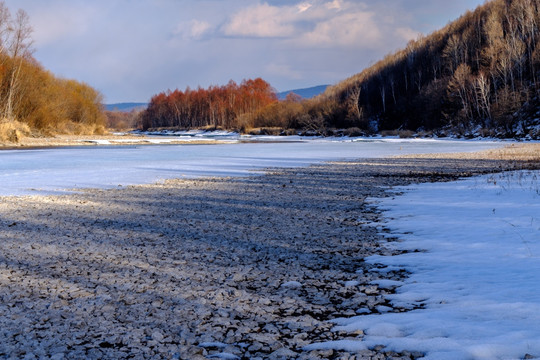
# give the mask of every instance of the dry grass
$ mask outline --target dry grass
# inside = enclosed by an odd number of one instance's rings
[[[250,135],[269,135],[276,136],[280,135],[283,131],[284,130],[280,127],[258,127],[254,128],[249,128],[245,129],[245,132]]]
[[[6,119],[0,121],[0,141],[3,142],[14,143],[18,143],[25,137],[30,135],[30,128],[26,124],[13,120],[4,120]]]
[[[493,149],[470,153],[459,153],[437,154],[407,155],[399,156],[399,158],[422,158],[445,159],[459,159],[482,160],[494,160],[515,161],[540,162],[540,143],[529,143],[525,144],[512,144],[499,149]]]
[[[103,135],[107,133],[103,125],[91,124],[86,124],[69,121],[65,121],[56,125],[55,128],[48,129],[49,133],[54,135],[58,134],[77,135]]]

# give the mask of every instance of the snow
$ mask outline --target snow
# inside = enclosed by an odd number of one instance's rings
[[[389,220],[384,226],[390,229],[392,236],[398,235],[400,241],[387,243],[389,247],[405,250],[426,250],[395,256],[373,256],[367,259],[369,263],[408,270],[412,273],[389,299],[396,305],[407,305],[415,310],[403,313],[372,314],[337,320],[336,330],[363,330],[366,335],[362,342],[340,341],[310,345],[311,348],[363,349],[383,344],[388,350],[401,351],[405,350],[425,352],[427,359],[523,359],[527,354],[540,358],[540,171],[521,171],[471,178],[454,182],[415,185],[399,189],[404,195],[377,201]]]
[[[277,142],[277,137],[256,137],[261,140],[254,143],[237,143],[213,145],[139,145],[107,146],[106,141],[99,147],[59,148],[24,150],[8,150],[0,151],[0,195],[21,195],[65,193],[67,190],[85,188],[110,188],[129,185],[154,183],[172,178],[192,178],[210,176],[246,176],[270,167],[292,167],[303,166],[326,161],[347,160],[419,153],[423,153],[476,151],[504,146],[503,142],[368,138],[340,138],[301,140],[295,137],[278,137],[284,140]],[[170,137],[158,137],[154,140],[158,142],[170,141]],[[220,136],[226,137],[231,135],[227,133]],[[196,137],[198,133],[193,132],[192,136]]]

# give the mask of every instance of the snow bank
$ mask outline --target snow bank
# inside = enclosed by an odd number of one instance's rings
[[[357,344],[347,341],[312,345],[312,347],[354,349],[384,345],[390,350],[401,351],[405,350],[426,352],[426,359],[522,359],[527,354],[540,358],[540,171],[523,171],[477,177],[450,183],[436,183],[416,185],[398,189],[406,191],[404,195],[380,201],[380,207],[385,209],[392,235],[398,235],[403,242],[392,242],[387,246],[409,250],[420,249],[428,252],[413,252],[391,257],[373,256],[367,259],[370,263],[408,269],[412,274],[391,298],[393,304],[417,308],[411,312],[360,316],[349,319],[338,319],[336,330],[365,330],[365,339]]]

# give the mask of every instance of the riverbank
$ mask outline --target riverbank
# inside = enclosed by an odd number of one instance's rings
[[[487,142],[504,144],[505,140],[493,139],[484,139],[470,140],[447,138],[402,138],[395,136],[361,137],[338,136],[330,137],[292,135],[288,136],[253,135],[241,135],[237,133],[222,131],[213,131],[195,130],[190,132],[144,133],[113,133],[102,135],[59,135],[48,137],[22,137],[16,142],[0,142],[0,150],[70,147],[114,146],[153,145],[187,145],[191,144],[198,145],[241,143],[304,142],[313,141],[352,142],[427,142],[460,142],[464,143]],[[515,145],[520,145],[539,144],[537,143],[520,143],[514,142]]]
[[[329,350],[307,352],[302,349],[312,342],[362,338],[362,332],[333,332],[327,320],[356,315],[359,308],[376,314],[391,307],[385,297],[391,290],[371,284],[378,279],[398,280],[408,275],[402,272],[375,273],[363,259],[374,254],[390,254],[378,229],[369,225],[380,217],[374,207],[364,202],[367,197],[385,197],[389,187],[417,182],[453,180],[458,177],[538,165],[528,162],[504,161],[505,155],[495,160],[479,154],[468,159],[373,159],[327,164],[295,169],[277,169],[264,176],[241,178],[212,178],[193,180],[170,180],[160,184],[135,186],[111,190],[87,190],[82,193],[60,196],[3,197],[0,206],[0,254],[0,357],[39,358],[50,356],[56,358],[166,358],[199,359],[210,357],[235,358],[350,358],[351,354]],[[385,353],[369,350],[357,354],[359,358],[375,356],[397,359],[419,358],[419,353]]]
[[[206,144],[227,143],[216,139],[200,138],[191,138],[157,137],[142,135],[135,135],[127,133],[116,135],[112,134],[106,135],[58,135],[50,137],[21,137],[17,143],[9,142],[0,142],[0,150],[5,149],[47,148],[56,147],[92,146],[105,145],[111,146],[132,145],[171,144],[181,145],[192,144]]]

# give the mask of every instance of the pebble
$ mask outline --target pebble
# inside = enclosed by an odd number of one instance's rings
[[[474,162],[379,159],[351,163],[325,164],[299,169],[272,170],[265,176],[225,179],[171,180],[159,184],[127,187],[110,190],[84,190],[73,195],[56,196],[2,197],[0,206],[0,358],[72,358],[203,359],[207,358],[262,359],[319,359],[329,357],[347,359],[399,358],[402,354],[391,354],[380,348],[354,354],[332,350],[313,352],[302,351],[303,347],[313,342],[330,341],[352,336],[360,340],[364,333],[340,334],[332,331],[332,319],[379,311],[395,311],[384,298],[394,290],[372,285],[374,280],[402,281],[406,273],[398,271],[375,271],[362,258],[375,254],[392,254],[383,246],[386,241],[375,224],[381,220],[375,208],[364,201],[368,197],[386,197],[388,188],[416,181],[430,181],[441,172],[445,178],[463,176],[463,167],[472,172],[495,171],[499,164]],[[404,358],[418,358],[423,354],[411,351]]]

